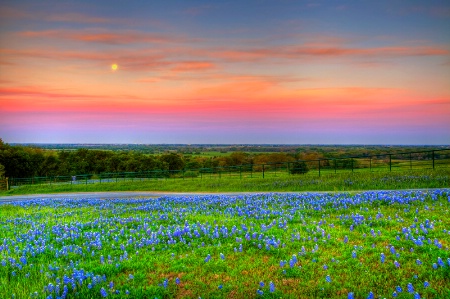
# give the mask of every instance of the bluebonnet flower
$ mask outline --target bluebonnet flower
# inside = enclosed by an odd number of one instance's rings
[[[400,263],[396,260],[394,262],[395,267],[398,268],[400,267]]]
[[[269,284],[269,289],[271,293],[275,292],[275,286],[273,282],[271,280]]]
[[[344,238],[344,243],[347,243],[348,241],[348,237],[346,234]]]
[[[129,274],[128,279],[130,280],[134,279],[134,276],[131,274]]]
[[[400,286],[396,286],[396,290],[399,294],[400,293],[402,292],[402,288]]]
[[[208,262],[211,258],[210,254],[209,253],[205,259],[205,262]]]
[[[372,291],[370,291],[368,296],[367,299],[374,299],[374,295]]]
[[[163,287],[166,288],[168,287],[168,279],[166,278],[163,282]]]
[[[441,258],[439,256],[438,258],[438,265],[442,267],[446,266],[445,265],[445,264]]]
[[[417,292],[415,292],[414,295],[414,299],[420,299],[421,297],[419,293]]]
[[[349,292],[347,298],[350,299],[354,299],[354,293],[353,292]]]
[[[420,259],[416,259],[416,264],[418,265],[422,265],[422,261],[421,263]]]
[[[381,263],[384,263],[385,261],[385,254],[383,253],[381,253],[380,257]]]
[[[328,274],[326,277],[326,281],[329,283],[331,283],[331,278]]]
[[[113,281],[110,281],[109,286],[110,289],[113,289],[114,285]]]
[[[223,260],[225,260],[225,255],[224,257],[223,253],[220,253],[220,258]]]
[[[180,283],[180,279],[178,276],[175,280],[175,282],[178,286]]]
[[[259,284],[262,289],[265,285],[263,281],[262,282],[261,280]]]
[[[392,297],[396,298],[398,295],[396,291],[395,291],[392,293]]]
[[[435,263],[432,264],[433,269],[437,269],[438,267],[439,266]]]
[[[357,255],[356,251],[352,251],[352,258],[356,258],[357,256]]]
[[[106,298],[108,294],[107,294],[106,290],[102,287],[100,291],[101,296],[105,298],[105,296]]]
[[[414,288],[412,284],[410,283],[408,283],[407,288],[407,289],[409,293],[413,293],[414,292]]]
[[[328,267],[325,263],[323,266],[324,271],[325,270],[329,269],[328,268]]]
[[[424,283],[424,288],[425,288],[429,287],[429,283],[430,282],[426,281]]]

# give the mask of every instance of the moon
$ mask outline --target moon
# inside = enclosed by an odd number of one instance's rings
[[[111,67],[112,70],[115,71],[118,69],[118,65],[116,64],[112,64]]]

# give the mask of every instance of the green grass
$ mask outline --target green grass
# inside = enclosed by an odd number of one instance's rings
[[[0,195],[40,194],[45,193],[72,192],[130,191],[157,191],[180,192],[211,192],[290,191],[347,191],[389,189],[432,188],[450,187],[450,170],[445,169],[437,170],[420,170],[388,172],[384,171],[374,172],[357,172],[336,173],[329,171],[322,172],[320,178],[316,172],[303,175],[289,175],[285,173],[266,173],[264,180],[259,173],[254,173],[251,179],[247,173],[241,180],[238,174],[222,174],[220,178],[216,176],[203,175],[202,179],[198,178],[145,180],[134,179],[133,181],[120,181],[112,183],[80,184],[73,185],[65,184],[26,185],[6,191],[0,191]]]
[[[101,298],[100,289],[105,289],[109,298],[345,298],[352,291],[356,298],[366,298],[371,291],[377,298],[391,298],[396,286],[401,286],[403,291],[398,298],[414,298],[406,291],[409,282],[423,298],[448,298],[450,294],[449,236],[450,220],[450,193],[438,191],[389,192],[381,191],[363,194],[293,195],[270,194],[235,197],[217,196],[128,200],[50,200],[0,205],[0,263],[0,294],[0,298],[45,298],[52,293],[47,291],[49,284],[68,287],[68,298]],[[70,281],[81,268],[85,279]],[[445,266],[432,267],[439,257],[444,260]],[[412,239],[424,238],[424,245],[416,245]],[[292,267],[288,264],[294,254],[298,258]],[[275,291],[270,293],[269,282],[274,282]],[[89,288],[95,275],[100,281]],[[383,264],[379,259],[382,252],[387,257]],[[266,249],[269,239],[276,242]],[[397,255],[391,253],[390,246],[394,246]],[[400,267],[396,268],[393,261],[399,261]],[[182,235],[174,234],[187,228]],[[257,289],[263,291],[263,295],[257,295]],[[328,274],[332,282],[325,281]],[[426,280],[430,287],[423,286]],[[218,235],[213,234],[217,227]]]

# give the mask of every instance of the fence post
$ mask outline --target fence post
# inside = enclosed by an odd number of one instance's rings
[[[433,149],[432,154],[432,159],[433,171],[435,168],[435,152]]]
[[[7,177],[5,178],[6,182],[6,190],[9,190],[9,178]]]
[[[263,177],[264,179],[265,171],[265,166],[263,163],[262,167],[262,171]]]
[[[391,173],[392,167],[392,159],[391,158],[392,154],[389,154],[389,169]]]

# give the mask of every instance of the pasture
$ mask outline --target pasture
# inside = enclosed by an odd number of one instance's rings
[[[119,199],[111,200],[89,199],[38,199],[0,205],[0,298],[275,298],[450,298],[450,256],[449,252],[450,228],[450,189],[424,191],[370,191],[351,194],[347,193],[258,194],[235,196],[216,195],[181,197],[172,196],[153,199]]]

